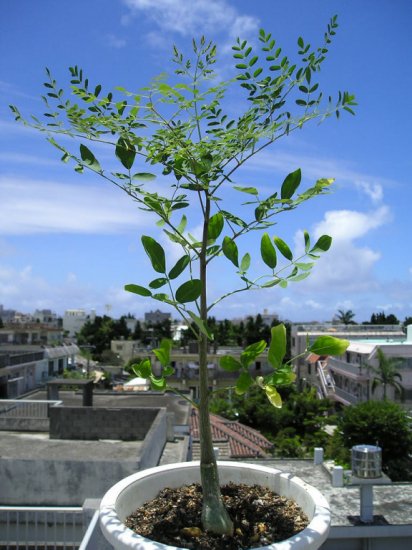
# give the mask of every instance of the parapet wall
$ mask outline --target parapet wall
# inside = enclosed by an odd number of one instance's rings
[[[167,437],[168,424],[166,408],[94,409],[89,407],[85,408],[57,407],[50,410],[54,434],[60,436],[51,441],[42,435],[28,438],[24,436],[13,437],[13,442],[3,446],[0,458],[0,504],[43,506],[81,506],[86,498],[100,498],[117,481],[139,470],[158,465]],[[123,442],[93,440],[119,440],[124,438]]]
[[[96,440],[103,439],[129,441],[138,440],[144,440],[158,414],[165,415],[165,410],[158,408],[123,408],[115,409],[111,408],[77,407],[51,407],[50,412],[50,439],[83,440]]]

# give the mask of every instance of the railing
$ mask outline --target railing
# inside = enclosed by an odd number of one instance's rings
[[[316,365],[318,374],[321,384],[322,390],[324,397],[326,397],[335,391],[335,386],[333,378],[328,369],[326,362],[321,361],[317,361]],[[325,370],[327,371],[325,374]]]
[[[0,506],[0,550],[78,550],[85,531],[83,517],[83,509],[76,507],[65,508],[45,507],[14,507]]]
[[[339,397],[349,404],[356,404],[360,402],[359,398],[356,396],[338,387],[335,387],[335,390],[334,395]]]
[[[340,332],[363,333],[369,333],[374,334],[379,332],[386,333],[396,332],[400,333],[403,332],[401,325],[360,325],[330,324],[302,324],[300,325],[293,325],[292,329],[295,333],[296,330],[300,332]]]
[[[34,418],[41,419],[48,418],[48,411],[50,406],[55,406],[60,405],[64,402],[55,400],[16,400],[8,399],[4,400],[0,399],[0,416],[24,418]]]

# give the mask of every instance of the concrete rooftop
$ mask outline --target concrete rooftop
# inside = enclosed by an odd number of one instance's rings
[[[0,458],[18,458],[56,460],[63,458],[67,460],[94,462],[104,461],[130,464],[136,462],[142,442],[136,441],[82,441],[50,440],[47,433],[0,432]],[[250,459],[246,461],[272,467],[298,476],[321,491],[330,503],[332,514],[332,526],[353,526],[353,518],[360,515],[360,494],[358,486],[332,487],[330,474],[323,465],[314,465],[313,461],[292,459],[280,460],[269,458]],[[374,515],[382,516],[389,525],[412,525],[412,483],[394,483],[374,486]],[[93,406],[111,407],[115,408],[135,406],[166,407],[168,411],[175,413],[175,425],[189,425],[189,408],[184,400],[172,395],[146,394],[114,395],[96,393],[93,397]],[[185,461],[186,446],[183,439],[176,438],[174,442],[167,442],[159,464]],[[81,400],[81,394],[63,391],[60,396],[66,406],[78,405]],[[45,391],[35,394],[29,399],[46,399]]]

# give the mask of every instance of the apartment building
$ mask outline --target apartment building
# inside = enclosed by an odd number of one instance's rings
[[[397,359],[397,370],[402,376],[402,384],[405,389],[405,397],[412,402],[412,325],[408,326],[406,335],[399,325],[294,325],[292,329],[292,354],[296,355],[303,352],[309,340],[309,344],[319,336],[327,334],[349,340],[350,344],[345,353],[339,357],[320,357],[313,354],[301,357],[295,364],[299,382],[302,386],[308,384],[316,387],[320,397],[328,397],[345,405],[354,404],[372,399],[381,399],[383,395],[383,387],[378,387],[372,393],[372,383],[376,375],[375,370],[379,365],[378,348],[382,351],[386,357]],[[388,399],[396,399],[394,387],[386,387]]]
[[[67,345],[63,345],[51,347],[14,345],[10,346],[4,345],[0,347],[0,399],[13,399],[25,394],[45,384],[49,379],[62,374],[65,369],[74,364],[76,356],[79,352],[79,348],[75,344]]]

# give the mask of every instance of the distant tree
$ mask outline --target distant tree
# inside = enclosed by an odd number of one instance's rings
[[[77,335],[77,342],[80,346],[85,345],[93,345],[92,356],[94,360],[101,360],[101,355],[104,350],[110,350],[112,340],[120,339],[122,338],[127,339],[130,335],[130,331],[128,328],[124,317],[122,317],[118,320],[114,320],[110,317],[105,315],[103,316],[96,316],[93,322],[88,320]]]
[[[139,320],[137,320],[135,324],[134,330],[131,337],[132,337],[133,340],[140,340],[142,337],[142,329],[141,324]]]
[[[256,317],[249,316],[246,321],[244,329],[243,340],[243,345],[245,346],[257,341],[262,340],[270,341],[270,327],[264,323],[261,314],[257,314]]]
[[[263,393],[258,391],[254,388],[249,391],[247,397],[234,395],[229,399],[222,395],[212,401],[211,410],[229,419],[238,420],[243,423],[258,430],[276,445],[277,452],[280,456],[301,457],[315,446],[322,446],[326,444],[327,435],[322,428],[329,422],[327,414],[331,406],[329,400],[318,398],[312,388],[299,393],[293,385],[292,387],[282,388],[283,406],[279,409],[274,408]]]
[[[395,315],[391,314],[387,315],[383,312],[378,312],[380,313],[374,313],[371,315],[371,319],[369,324],[376,325],[398,325],[399,321]]]
[[[405,327],[409,325],[412,325],[412,316],[407,316],[409,317],[405,317],[403,324],[404,328]]]
[[[119,339],[127,339],[131,336],[131,332],[127,325],[126,318],[128,317],[122,316],[117,320],[113,320],[112,327],[112,338],[110,338],[114,340]]]
[[[2,319],[0,316],[0,329],[3,328],[4,328],[4,324]]]
[[[408,413],[399,404],[386,400],[382,401],[370,401],[351,406],[345,407],[337,421],[337,429],[333,435],[331,444],[327,449],[328,455],[346,465],[350,466],[350,452],[353,445],[364,444],[379,445],[382,449],[382,466],[385,473],[394,481],[412,481],[412,435]]]
[[[375,375],[372,381],[372,394],[378,386],[383,386],[383,399],[387,400],[387,389],[389,386],[394,388],[396,393],[402,398],[404,394],[404,389],[401,383],[402,377],[400,373],[396,369],[401,364],[401,360],[397,358],[390,358],[386,356],[382,350],[378,347],[377,354],[379,363],[377,368],[373,368]]]
[[[337,314],[336,317],[337,321],[343,324],[347,325],[352,324],[356,324],[353,320],[355,316],[355,313],[351,310],[343,310],[339,309]]]
[[[142,331],[142,335],[141,340],[145,345],[153,348],[159,345],[160,341],[165,338],[172,339],[171,319],[164,319],[163,321],[154,323],[147,323]]]

